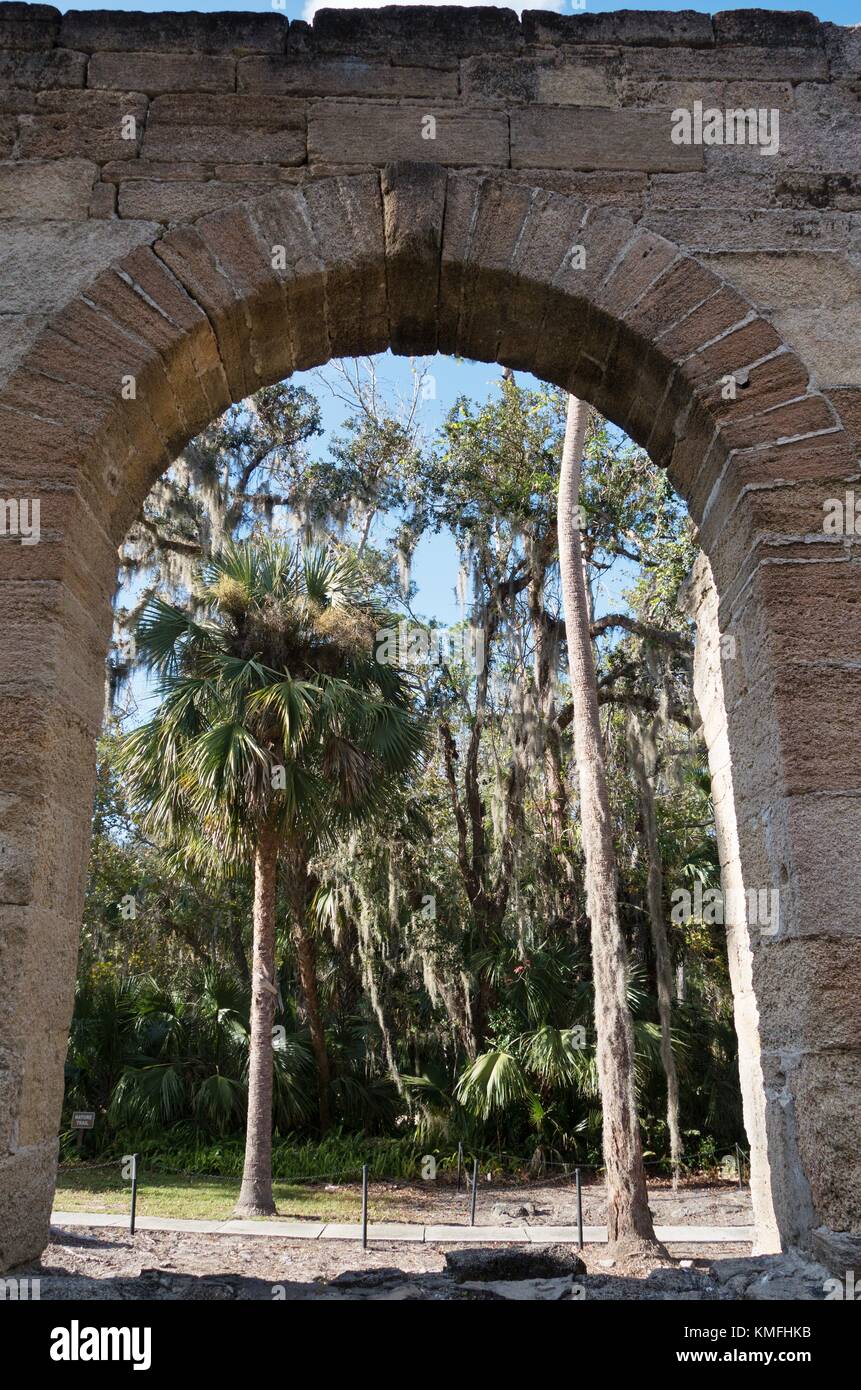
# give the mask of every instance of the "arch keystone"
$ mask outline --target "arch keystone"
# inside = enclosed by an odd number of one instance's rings
[[[438,165],[402,161],[384,166],[381,178],[383,209],[390,344],[393,351],[407,355],[431,354],[437,351],[440,261],[446,200],[447,173]]]

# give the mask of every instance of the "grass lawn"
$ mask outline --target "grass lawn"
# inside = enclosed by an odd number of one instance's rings
[[[182,1176],[144,1171],[139,1176],[137,1210],[139,1215],[219,1220],[230,1218],[240,1189],[239,1178]],[[130,1205],[130,1183],[122,1179],[118,1169],[85,1169],[60,1171],[54,1205],[57,1210],[126,1214]],[[275,1180],[273,1187],[278,1215],[283,1218],[336,1221],[358,1221],[361,1213],[361,1192],[359,1186],[343,1186],[334,1191],[326,1191],[319,1186]],[[392,1219],[399,1197],[397,1191],[372,1193],[369,1202],[369,1217],[374,1220]]]

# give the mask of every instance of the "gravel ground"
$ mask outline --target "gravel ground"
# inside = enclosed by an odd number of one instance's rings
[[[179,1232],[139,1231],[133,1239],[126,1233],[110,1230],[53,1228],[51,1242],[40,1262],[15,1273],[40,1279],[41,1300],[114,1299],[274,1300],[367,1298],[431,1300],[483,1299],[481,1290],[459,1288],[446,1273],[445,1251],[475,1247],[380,1242],[363,1251],[357,1241],[288,1242],[279,1239]],[[714,1298],[723,1296],[707,1272],[711,1257],[747,1256],[750,1246],[739,1245],[672,1247],[673,1261],[610,1263],[605,1247],[590,1246],[582,1253],[586,1273],[575,1275],[589,1299]],[[570,1296],[571,1280],[531,1280],[513,1297],[557,1299]],[[690,1257],[695,1261],[692,1269],[683,1269],[675,1261]]]
[[[287,1241],[277,1238],[139,1230],[133,1239],[126,1232],[96,1228],[52,1229],[52,1240],[39,1263],[15,1272],[40,1279],[42,1299],[201,1299],[209,1301],[286,1299],[483,1301],[500,1298],[557,1300],[577,1296],[593,1299],[714,1299],[728,1296],[710,1272],[711,1261],[749,1256],[749,1244],[672,1246],[670,1260],[612,1261],[606,1246],[587,1246],[582,1255],[583,1269],[554,1278],[538,1277],[513,1284],[457,1284],[447,1271],[445,1251],[475,1247],[379,1242],[365,1251],[354,1241]],[[749,1195],[725,1184],[683,1186],[674,1193],[670,1185],[650,1185],[650,1202],[657,1224],[742,1225],[751,1222]],[[529,1223],[570,1224],[577,1218],[573,1189],[555,1183],[481,1189],[477,1223],[504,1223],[498,1208],[531,1206]],[[397,1214],[416,1223],[464,1217],[464,1197],[431,1184],[389,1184],[389,1199],[403,1193]],[[603,1189],[594,1186],[584,1189],[585,1224],[604,1223]],[[562,1261],[577,1255],[569,1246],[559,1253]],[[387,1205],[387,1219],[395,1219],[395,1210]]]

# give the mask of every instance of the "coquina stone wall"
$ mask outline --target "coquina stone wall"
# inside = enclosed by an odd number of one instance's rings
[[[697,682],[713,773],[726,884],[780,895],[779,922],[728,922],[760,1244],[805,1244],[839,1267],[861,1234],[861,870],[861,629],[861,566],[854,528],[824,529],[824,503],[860,489],[861,357],[859,350],[859,30],[767,11],[558,15],[477,8],[320,12],[311,27],[276,15],[82,13],[0,4],[0,497],[41,506],[39,543],[24,544],[4,506],[0,580],[0,1269],[35,1255],[46,1242],[89,830],[93,762],[118,544],[154,481],[188,440],[231,401],[330,356],[379,351],[452,352],[530,370],[590,400],[649,450],[686,498],[711,565],[694,576],[691,604],[702,626]],[[674,142],[678,113],[760,112],[777,145]]]

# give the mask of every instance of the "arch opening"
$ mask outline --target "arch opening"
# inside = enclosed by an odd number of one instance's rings
[[[101,680],[118,546],[153,483],[193,436],[231,403],[302,369],[359,354],[445,352],[527,371],[591,402],[661,463],[688,505],[715,576],[700,575],[696,604],[715,635],[699,668],[713,777],[725,815],[726,866],[747,886],[781,885],[786,909],[776,937],[737,935],[737,1018],[747,1041],[746,1120],[760,1166],[758,1219],[762,1244],[808,1242],[813,1227],[856,1231],[847,1148],[832,1130],[833,1109],[855,1086],[858,1052],[836,1016],[822,1036],[819,999],[837,970],[859,973],[845,904],[823,939],[810,920],[836,852],[816,853],[828,840],[823,798],[850,799],[852,787],[830,760],[839,742],[846,697],[827,690],[824,768],[798,748],[799,709],[831,655],[816,617],[833,597],[850,604],[855,574],[819,528],[823,496],[852,481],[853,450],[833,406],[757,309],[694,258],[622,215],[497,176],[450,175],[434,166],[394,165],[378,176],[335,177],[269,194],[175,229],[124,257],[60,310],[13,375],[0,398],[4,425],[19,444],[4,486],[41,501],[41,545],[3,549],[9,620],[4,707],[10,784],[3,972],[12,982],[6,1007],[8,1071],[15,1096],[0,1185],[17,1196],[18,1212],[0,1241],[0,1262],[16,1263],[35,1251],[47,1228],[92,788],[92,746],[101,713]],[[719,635],[737,636],[740,659],[721,663]],[[48,1024],[37,1039],[26,1025],[34,1004]],[[826,1067],[838,1083],[826,1101],[820,1090]]]

